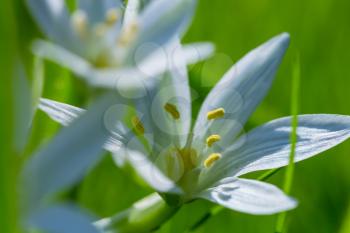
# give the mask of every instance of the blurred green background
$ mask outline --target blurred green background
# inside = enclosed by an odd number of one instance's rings
[[[217,53],[212,59],[190,68],[192,86],[200,96],[195,101],[194,111],[198,110],[199,105],[210,89],[228,68],[247,52],[271,37],[285,31],[291,33],[291,45],[279,71],[272,89],[269,94],[248,122],[247,130],[275,118],[289,115],[292,71],[295,58],[299,52],[301,63],[300,113],[334,113],[350,115],[350,0],[344,0],[253,0],[249,1],[239,0],[200,0],[194,21],[183,42],[212,41],[217,46]],[[288,232],[293,233],[307,232],[330,233],[350,233],[350,140],[319,156],[300,163],[296,167],[292,195],[300,201],[299,207],[288,214]],[[102,217],[109,216],[127,207],[152,190],[140,186],[130,177],[116,167],[108,155],[100,164],[89,173],[82,183],[62,194],[62,199],[77,201],[79,205]],[[4,70],[11,54],[18,49],[30,74],[33,61],[29,48],[32,39],[41,35],[26,10],[23,2],[13,1],[14,18],[2,7],[0,11],[3,15],[1,23],[1,43],[7,50],[1,57],[2,79],[9,81],[9,76],[4,76],[12,72]],[[52,63],[46,62],[44,91],[43,96],[83,107],[89,101],[88,97],[93,91],[79,81],[68,71]],[[250,233],[273,232],[276,216],[252,216],[225,210],[210,219],[196,231],[204,233],[221,232]],[[210,209],[213,205],[204,201],[197,201],[186,206],[170,221],[156,232],[163,233],[177,233],[182,232]],[[59,130],[59,126],[50,120],[42,113],[37,113],[26,154],[30,154],[47,141]],[[282,187],[284,169],[268,181]],[[5,92],[11,84],[2,85],[1,94],[6,98],[12,94]],[[7,102],[2,104],[2,111],[11,107]],[[14,42],[18,38],[17,48],[11,49]],[[6,135],[5,126],[0,129]]]

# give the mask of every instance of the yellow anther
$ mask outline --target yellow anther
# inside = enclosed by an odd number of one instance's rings
[[[210,147],[216,142],[221,140],[221,136],[219,135],[214,135],[216,134],[209,136],[206,140],[206,142],[208,146],[209,147]]]
[[[127,46],[129,43],[133,42],[136,38],[137,33],[139,28],[137,21],[133,21],[128,24],[128,25],[123,28],[121,35],[118,40],[118,43],[123,46]]]
[[[136,116],[135,116],[131,118],[131,122],[134,130],[139,134],[143,135],[145,133],[145,129],[140,119]]]
[[[87,25],[88,24],[87,20],[87,16],[85,12],[81,10],[78,10],[74,12],[71,19],[73,27],[80,36],[83,36],[86,31]]]
[[[211,120],[223,117],[225,113],[225,112],[224,108],[217,108],[217,109],[210,111],[207,113],[207,119],[210,120]]]
[[[164,106],[164,108],[173,118],[177,120],[178,119],[180,118],[180,114],[175,105],[168,103],[167,102]]]
[[[115,24],[118,20],[120,15],[118,9],[109,9],[106,13],[105,19],[105,23],[110,26]]]
[[[222,157],[220,153],[214,153],[210,154],[208,158],[204,161],[204,166],[207,168],[211,167],[214,163]]]

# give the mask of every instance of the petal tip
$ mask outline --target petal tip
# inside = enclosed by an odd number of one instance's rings
[[[287,48],[289,46],[290,42],[290,34],[288,32],[285,32],[281,33],[281,34],[277,36],[279,40],[279,44],[281,44],[283,48],[284,47]]]

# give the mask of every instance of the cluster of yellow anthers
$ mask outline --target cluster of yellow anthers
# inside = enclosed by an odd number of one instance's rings
[[[112,8],[106,12],[104,22],[95,25],[94,31],[96,35],[101,37],[104,36],[108,29],[115,25],[121,17],[120,9]],[[85,37],[88,29],[88,18],[86,14],[83,10],[78,10],[74,12],[71,19],[73,27],[80,37],[83,38]],[[136,37],[138,30],[138,24],[135,19],[129,23],[129,24],[122,28],[121,34],[117,41],[121,45],[127,45],[133,41]]]
[[[140,119],[136,116],[135,116],[131,118],[131,120],[132,126],[134,131],[139,135],[143,135],[145,131],[144,127]],[[176,106],[170,103],[166,103],[164,106],[164,110],[175,120],[181,119],[180,118],[180,114]],[[224,117],[226,111],[222,108],[218,108],[216,109],[208,112],[207,115],[207,120],[210,121],[220,118]],[[222,157],[220,153],[211,153],[204,162],[204,167],[208,168],[210,167],[218,160]],[[206,140],[206,144],[208,147],[212,147],[215,143],[221,140],[221,136],[217,134],[214,134],[209,136]],[[192,157],[196,155],[196,153],[194,152],[188,153],[184,153],[183,149],[179,151],[182,156],[183,157],[187,157],[182,155],[186,154],[190,154],[191,156]],[[191,158],[194,162],[195,158]],[[185,159],[187,158],[182,158]]]
[[[207,115],[207,119],[208,121],[213,120],[220,118],[221,118],[224,116],[225,112],[224,108],[219,108],[208,112]],[[221,154],[219,153],[213,153],[208,156],[208,157],[204,162],[204,166],[207,168],[211,167],[215,162],[221,158]],[[212,134],[214,135],[210,135],[206,140],[206,143],[208,147],[212,147],[214,143],[215,143],[221,140],[221,139],[220,135],[216,134]]]

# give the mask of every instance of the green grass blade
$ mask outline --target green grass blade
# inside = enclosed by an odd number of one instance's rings
[[[289,163],[286,170],[285,177],[284,186],[284,190],[286,194],[290,194],[292,186],[293,181],[294,169],[294,163],[296,147],[297,139],[298,114],[299,104],[299,98],[300,76],[300,63],[298,56],[295,64],[293,69],[292,86],[291,110],[292,116],[292,132],[290,137],[291,145],[291,150],[290,154]],[[275,231],[277,233],[282,233],[285,228],[286,212],[279,214],[276,224]]]
[[[2,40],[0,44],[1,57],[0,58],[0,75],[1,79],[0,92],[0,106],[1,110],[0,119],[0,139],[1,143],[0,152],[0,232],[12,233],[17,232],[16,205],[17,194],[16,189],[16,179],[17,167],[16,163],[17,157],[14,152],[14,134],[13,89],[13,78],[15,74],[15,67],[17,50],[16,31],[16,23],[14,17],[14,8],[13,8],[15,1],[3,1],[0,10],[0,33]]]

